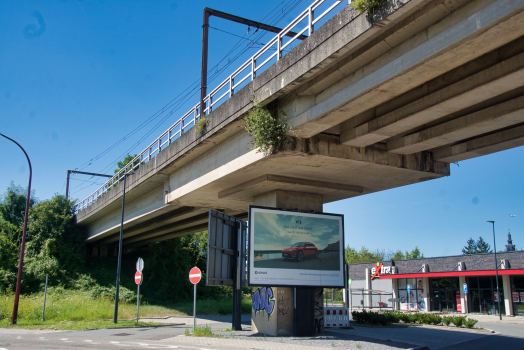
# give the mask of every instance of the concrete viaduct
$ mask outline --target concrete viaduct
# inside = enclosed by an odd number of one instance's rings
[[[359,14],[349,6],[343,8],[324,25],[209,114],[207,128],[201,135],[193,127],[127,178],[123,249],[127,250],[207,229],[208,208],[222,210],[229,215],[245,218],[249,204],[322,211],[322,204],[450,175],[450,163],[524,145],[524,0],[389,0],[372,16]],[[76,214],[77,223],[86,227],[92,255],[116,256],[120,221],[122,188],[121,184]],[[286,112],[287,120],[299,134],[277,154],[258,153],[250,144],[251,138],[242,127],[244,118],[254,102]]]

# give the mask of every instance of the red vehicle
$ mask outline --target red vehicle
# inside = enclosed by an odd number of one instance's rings
[[[313,243],[307,242],[297,242],[290,247],[282,250],[282,257],[284,258],[295,259],[300,262],[306,257],[314,258],[318,258],[319,252],[317,248]]]

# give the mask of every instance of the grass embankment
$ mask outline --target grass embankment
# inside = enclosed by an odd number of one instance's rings
[[[26,296],[21,296],[19,304],[18,321],[18,326],[11,326],[11,316],[13,308],[14,295],[0,296],[0,327],[19,327],[35,329],[56,329],[65,330],[99,328],[116,326],[112,323],[114,311],[114,301],[102,298],[93,299],[88,292],[62,291],[58,293],[48,293],[46,302],[45,321],[41,323],[43,302],[43,293]],[[193,302],[179,302],[154,305],[140,305],[140,318],[174,316],[185,316],[192,315]],[[230,314],[232,310],[232,301],[203,300],[205,301],[197,301],[197,315],[207,315]],[[118,326],[134,326],[137,321],[124,321],[136,318],[136,304],[119,302],[119,319]],[[242,304],[242,312],[250,312],[251,306],[251,299],[243,299]],[[140,321],[139,325],[152,325]]]

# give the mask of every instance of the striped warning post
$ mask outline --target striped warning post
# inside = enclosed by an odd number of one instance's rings
[[[348,309],[344,307],[328,307],[324,306],[324,327],[349,327],[349,316]]]

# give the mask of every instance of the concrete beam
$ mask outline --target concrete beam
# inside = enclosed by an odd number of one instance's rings
[[[152,238],[143,240],[126,246],[126,248],[133,248],[141,246],[159,242],[182,236],[207,230],[209,224],[205,223],[206,224],[201,224],[189,227],[185,229],[174,231],[170,233],[159,236]]]
[[[338,82],[339,90],[289,122],[300,131],[299,136],[306,138],[351,118],[412,89],[438,76],[464,64],[516,39],[524,34],[524,27],[520,25],[524,20],[524,15],[522,11],[523,1],[509,3],[503,0],[490,2],[486,1],[470,2],[465,6],[454,11],[441,21],[420,32],[407,41],[354,72],[345,82]],[[346,136],[343,141],[350,140]],[[370,140],[364,145],[369,145]]]
[[[477,136],[518,124],[524,122],[524,96],[496,105],[479,111],[421,131],[387,142],[387,148],[388,152],[403,154],[410,154],[435,148],[451,144]]]
[[[434,159],[449,163],[461,161],[468,159],[477,157],[524,145],[524,126],[520,126],[511,129],[498,132],[454,145],[436,149],[432,152]]]
[[[295,138],[293,143],[285,146],[286,151],[299,152],[304,152],[313,155],[336,157],[341,161],[345,160],[362,162],[374,164],[386,165],[393,167],[409,170],[414,170],[442,176],[449,176],[449,164],[439,161],[434,160],[430,152],[422,152],[411,155],[400,155],[387,152],[385,145],[376,145],[364,148],[359,148],[341,144],[338,137],[334,135],[318,135],[309,139],[301,139]]]
[[[524,52],[451,85],[421,98],[400,108],[356,127],[343,130],[341,134],[341,142],[347,145],[358,147],[365,147],[385,140],[391,137],[446,116],[495,96],[515,89],[524,85]]]
[[[249,191],[255,188],[265,187],[273,185],[273,184],[277,186],[282,185],[286,186],[289,185],[294,185],[309,188],[322,188],[341,191],[350,192],[357,194],[361,194],[363,191],[363,187],[361,186],[336,183],[299,178],[267,174],[228,189],[222,191],[218,193],[218,197],[221,198],[232,196],[241,192]],[[251,196],[253,201],[254,196]],[[243,198],[246,195],[242,195]]]
[[[140,227],[140,225],[133,226],[132,229],[124,230],[123,234],[125,242],[132,242],[134,238],[133,237],[140,235],[140,237],[150,235],[160,234],[166,231],[169,231],[173,229],[202,219],[202,218],[207,219],[207,213],[208,209],[198,209],[183,213],[183,215],[179,215],[176,222],[169,220],[163,220],[159,218],[155,220],[157,224],[153,226],[149,226],[148,228]],[[115,232],[110,236],[100,241],[96,242],[98,245],[115,243],[119,241],[119,232]]]
[[[126,247],[131,244],[142,241],[145,239],[149,239],[167,234],[169,234],[173,232],[177,232],[181,230],[203,224],[208,222],[208,213],[204,213],[195,216],[178,222],[162,226],[156,229],[149,231],[145,232],[141,234],[128,239],[124,239],[124,243]]]

